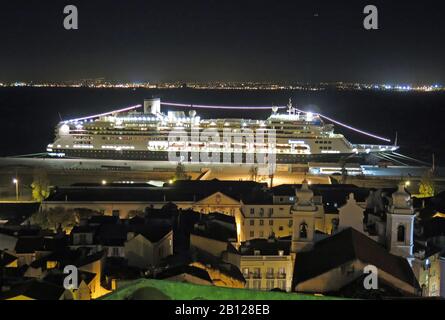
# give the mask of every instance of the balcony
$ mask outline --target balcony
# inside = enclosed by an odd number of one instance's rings
[[[273,272],[267,272],[266,274],[266,278],[269,279],[274,279],[275,275]]]
[[[286,273],[277,273],[277,278],[280,279],[286,279]]]

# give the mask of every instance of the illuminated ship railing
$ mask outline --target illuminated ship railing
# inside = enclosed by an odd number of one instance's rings
[[[162,105],[177,107],[199,108],[208,109],[221,109],[242,110],[270,110],[274,108],[274,106],[220,106],[210,105],[188,104],[178,103],[166,102],[161,102]],[[285,106],[279,106],[275,108],[281,109],[286,108]]]
[[[210,105],[188,104],[172,102],[161,102],[162,105],[177,107],[197,108],[210,109],[242,110],[275,110],[288,108],[290,106],[226,106]],[[318,116],[333,123],[364,135],[380,140],[387,142],[391,142],[391,140],[365,131],[351,126],[319,113],[315,114],[311,112],[305,111],[294,107],[293,110],[305,114],[312,119],[314,117]],[[77,122],[89,120],[119,113],[133,110],[142,107],[142,105],[138,105],[132,106],[112,111],[89,116],[73,119],[64,122],[66,123],[71,122]],[[288,116],[292,116],[290,113]]]
[[[253,110],[278,109],[284,109],[289,107],[287,106],[227,106],[207,105],[185,104],[181,103],[161,102],[161,104],[169,106],[184,107],[196,108],[215,109]],[[295,108],[293,108],[297,111],[308,115],[312,118],[314,116],[318,116],[336,124],[351,130],[373,138],[387,142],[391,142],[391,140],[359,129],[346,124],[331,118],[318,113],[316,114]],[[295,115],[295,118],[300,118],[299,115]],[[286,116],[293,116],[291,115],[283,115]]]
[[[143,106],[139,104],[137,105],[128,107],[111,111],[103,113],[93,115],[79,118],[67,120],[68,121],[64,121],[65,123],[72,122],[78,122],[102,117],[113,114],[118,113],[129,111],[142,107]]]

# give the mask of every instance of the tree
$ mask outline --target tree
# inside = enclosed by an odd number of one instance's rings
[[[46,229],[49,228],[49,223],[47,215],[45,211],[41,210],[40,210],[36,212],[30,217],[30,222],[33,226],[34,225],[41,227],[42,229]]]
[[[30,220],[33,225],[37,225],[44,229],[48,229],[57,230],[60,225],[63,230],[73,227],[76,223],[76,214],[74,210],[66,210],[60,206],[55,208],[51,208],[48,210],[42,210],[37,212],[31,216]]]
[[[144,216],[144,212],[140,210],[130,210],[128,214],[128,217],[131,218],[138,216],[138,217],[142,217]]]
[[[80,224],[81,220],[89,219],[90,217],[100,215],[104,215],[100,213],[100,212],[86,208],[75,208],[73,211],[76,224]]]
[[[427,171],[423,176],[419,184],[419,196],[423,198],[429,197],[433,197],[435,194],[435,186],[434,179],[432,171]]]
[[[190,180],[191,178],[191,176],[187,175],[185,168],[185,166],[180,162],[178,162],[178,163],[175,170],[175,174],[172,180],[174,181],[179,180]]]
[[[256,182],[258,178],[258,167],[256,166],[251,166],[250,170],[249,168],[250,180],[251,180]]]
[[[32,194],[33,199],[39,202],[41,202],[46,199],[49,195],[50,194],[49,187],[49,181],[46,174],[46,171],[42,170],[37,170],[34,174],[34,180],[31,184]]]

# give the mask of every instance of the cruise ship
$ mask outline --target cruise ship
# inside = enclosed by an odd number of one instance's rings
[[[364,161],[370,155],[378,153],[390,153],[398,148],[394,145],[384,145],[352,144],[341,134],[334,132],[334,124],[326,123],[319,114],[301,111],[293,107],[290,101],[285,112],[279,112],[281,108],[272,106],[270,116],[264,120],[232,118],[220,119],[203,119],[197,115],[197,110],[161,112],[161,99],[144,99],[144,104],[87,117],[60,122],[55,129],[55,141],[47,146],[48,155],[54,157],[158,161],[172,161],[172,157],[177,161],[190,162],[203,161],[202,154],[212,155],[211,162],[247,163],[253,159],[273,157],[276,164],[287,164],[317,162],[337,162],[353,158],[358,161]],[[214,138],[209,132],[218,133],[220,138]],[[201,138],[192,138],[201,134]],[[231,134],[227,139],[226,132]]]

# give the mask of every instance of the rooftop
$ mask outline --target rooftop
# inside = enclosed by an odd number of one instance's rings
[[[25,296],[32,299],[37,300],[59,300],[66,290],[63,287],[55,285],[51,283],[43,281],[33,279],[12,287],[11,289],[5,292],[0,293],[0,300],[11,299],[18,296]]]
[[[350,184],[313,184],[308,187],[314,192],[314,196],[322,196],[323,200],[323,203],[333,205],[331,204],[335,204],[339,207],[344,205],[350,193],[354,193],[354,197],[357,202],[365,202],[369,194],[370,189],[358,187],[354,185]],[[295,196],[295,190],[301,188],[302,184],[284,184],[272,188],[272,192],[274,196]]]
[[[195,202],[205,198],[219,191],[224,194],[237,200],[241,199],[244,195],[248,195],[256,190],[261,190],[267,185],[250,181],[223,181],[215,179],[212,180],[180,180],[176,181],[172,184],[165,184],[164,187],[155,187],[137,184],[133,185],[123,184],[99,185],[78,185],[59,187],[54,188],[50,195],[44,202],[75,201],[81,202],[90,201],[98,201],[137,202],[166,202],[170,201],[175,202],[180,201],[191,202]]]
[[[320,275],[330,270],[357,259],[365,263],[371,264],[391,275],[408,284],[415,287],[419,286],[415,276],[407,260],[401,257],[390,254],[386,249],[376,242],[359,232],[351,228],[348,228],[316,243],[311,251],[297,253],[295,263],[293,283],[293,287],[302,282]]]
[[[290,253],[291,242],[290,239],[271,238],[267,239],[252,239],[248,241],[242,243],[239,249],[239,253],[244,256],[254,256],[257,251],[261,255],[272,256],[276,256],[280,255],[280,251],[282,251],[284,255],[289,255]]]
[[[179,265],[162,271],[162,272],[157,274],[156,277],[158,279],[165,279],[169,278],[183,274],[188,274],[201,279],[209,282],[212,283],[212,281],[207,271],[203,269],[197,267],[186,265]]]

